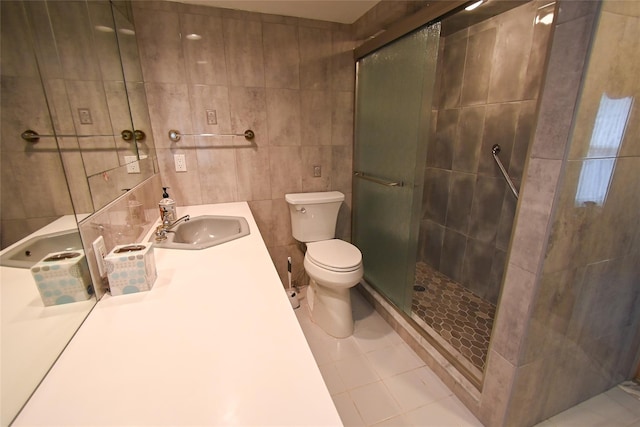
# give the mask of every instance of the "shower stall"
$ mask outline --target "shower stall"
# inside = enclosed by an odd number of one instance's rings
[[[500,294],[520,185],[533,130],[555,4],[550,1],[490,2],[474,11],[457,10],[434,23],[428,24],[357,59],[357,71],[354,168],[354,242],[363,252],[366,281],[423,331],[457,369],[478,386],[482,381],[497,302]]]

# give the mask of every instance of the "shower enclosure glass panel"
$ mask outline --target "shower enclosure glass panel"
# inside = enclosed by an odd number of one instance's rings
[[[411,33],[359,60],[357,66],[356,111],[356,128],[354,162],[354,242],[363,253],[364,273],[365,280],[380,291],[399,307],[409,311],[411,306],[411,289],[414,274],[419,224],[425,155],[425,139],[428,134],[440,28],[437,24]]]

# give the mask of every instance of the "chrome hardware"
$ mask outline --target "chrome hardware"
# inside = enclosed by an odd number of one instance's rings
[[[39,142],[40,135],[36,132],[30,129],[27,130],[26,130],[21,134],[21,138],[28,142],[35,143]]]
[[[178,142],[182,136],[192,136],[215,137],[217,136],[224,137],[242,136],[247,139],[251,140],[255,137],[255,133],[250,129],[241,134],[238,133],[234,134],[216,134],[212,133],[192,134],[183,134],[179,131],[174,129],[170,129],[168,133],[170,140],[174,142]]]
[[[501,149],[499,145],[495,144],[492,148],[492,155],[509,187],[511,191],[517,200],[519,198],[519,194],[507,172],[499,158],[497,156]]]
[[[385,180],[367,175],[364,172],[356,171],[352,174],[355,176],[368,181],[391,187],[403,187],[405,182],[401,181],[397,182]]]
[[[138,141],[146,139],[146,135],[143,131],[139,130],[134,130],[133,132],[129,130],[123,130],[121,133],[122,140],[129,141],[133,140]]]
[[[167,232],[171,230],[181,222],[186,222],[190,220],[190,215],[186,215],[172,222],[167,219],[163,219],[163,223],[156,228],[155,235],[155,239],[158,243],[167,239]]]
[[[39,142],[40,138],[65,137],[83,138],[100,137],[109,137],[120,136],[123,140],[130,141],[134,139],[137,141],[145,139],[146,135],[143,131],[137,130],[133,131],[127,130],[123,130],[120,135],[101,134],[93,135],[62,134],[49,134],[41,135],[37,132],[29,128],[20,134],[22,139],[33,144]]]
[[[134,133],[130,130],[123,130],[121,133],[121,138],[126,141],[131,141],[134,137]]]

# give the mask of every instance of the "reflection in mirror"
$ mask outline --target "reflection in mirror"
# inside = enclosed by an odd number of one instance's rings
[[[0,284],[2,307],[1,423],[8,426],[87,315],[95,303],[91,285],[83,274],[64,279],[65,285],[76,290],[73,304],[63,290],[56,288],[60,283],[50,283],[41,268],[38,278],[27,266],[6,266],[5,255],[18,247],[21,254],[36,259],[44,250],[48,253],[80,249],[52,238],[34,239],[42,235],[57,235],[66,230],[77,232],[77,223],[153,174],[157,167],[153,147],[133,25],[128,2],[100,0],[83,1],[2,1],[1,5],[1,85],[0,195],[2,206],[0,213]],[[68,271],[84,271],[86,260],[81,251],[81,256],[54,261],[75,263]],[[42,136],[36,141],[25,141],[20,135],[29,128]],[[144,134],[144,138],[123,138],[123,132]]]
[[[148,171],[154,169],[151,161],[147,167],[139,165],[138,160],[146,158],[154,151],[133,25],[120,10],[105,1],[45,1],[23,2],[32,29],[37,58],[41,69],[48,103],[54,119],[54,128],[68,178],[75,210],[84,213],[91,213],[150,176]],[[95,189],[92,184],[96,182],[101,182]],[[119,176],[112,181],[110,176]],[[41,138],[37,145],[47,138]]]

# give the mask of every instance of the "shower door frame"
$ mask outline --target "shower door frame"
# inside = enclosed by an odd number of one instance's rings
[[[354,151],[353,162],[354,178],[371,181],[378,185],[386,186],[390,191],[411,191],[409,211],[407,215],[409,232],[406,243],[401,249],[406,249],[405,257],[406,263],[401,279],[403,287],[401,301],[390,302],[404,312],[411,308],[412,294],[406,290],[410,286],[409,277],[412,283],[415,272],[420,224],[420,208],[415,207],[421,205],[424,180],[424,166],[426,158],[427,145],[426,140],[430,136],[431,111],[435,82],[436,64],[434,60],[433,69],[433,74],[423,73],[420,85],[422,92],[419,102],[419,112],[415,115],[418,117],[415,130],[415,149],[414,156],[416,160],[411,180],[406,175],[398,182],[390,182],[359,172],[360,166],[355,164],[359,157],[355,141],[359,140],[356,128],[354,127]],[[360,91],[360,75],[361,65],[360,61],[369,55],[356,60],[356,72],[354,114],[354,125],[359,117],[358,108],[358,98]],[[431,22],[415,29],[369,53],[373,54],[380,50],[390,48],[394,42],[423,30],[430,31],[431,27],[440,24],[437,22]],[[353,226],[352,239],[357,244],[356,240],[358,225],[355,219],[358,215],[359,208],[356,204],[356,188],[361,184],[354,182],[352,192],[353,196],[352,221]],[[368,282],[365,271],[364,281],[383,292],[384,284]],[[437,41],[434,50],[434,55],[438,55]],[[424,90],[428,85],[432,86],[430,90]],[[388,295],[384,295],[387,299],[392,300]],[[430,60],[426,59],[425,67]],[[363,187],[368,184],[362,183]],[[360,246],[361,251],[365,249]]]
[[[442,20],[447,16],[458,12],[471,2],[467,0],[451,0],[446,2],[435,2],[421,9],[413,15],[407,17],[394,24],[379,35],[365,42],[354,49],[354,70],[358,68],[358,61],[364,57],[420,28]],[[405,312],[403,307],[399,307],[384,294],[376,290],[377,294],[384,300],[427,342],[459,372],[479,391],[482,387],[482,379],[478,378],[432,336],[424,330]],[[429,116],[429,121],[423,120],[420,125],[419,134],[427,137],[431,119]],[[352,210],[352,227],[357,227],[355,221],[357,208],[354,203]],[[356,74],[354,97],[354,106],[357,104],[356,95],[357,97],[358,79]],[[354,151],[355,151],[356,130],[355,125],[357,112],[354,107]],[[419,229],[419,218],[412,218],[412,227]],[[423,98],[423,112],[425,107],[430,111],[432,105],[431,98],[427,106]],[[417,196],[415,191],[413,203],[416,203],[415,196],[422,200],[422,191]],[[424,176],[424,167],[417,178],[422,180]],[[351,170],[355,172],[355,154]],[[415,272],[415,261],[410,269]],[[424,149],[426,157],[426,143]],[[375,299],[371,299],[372,303],[375,303]],[[374,287],[367,283],[367,286]]]

